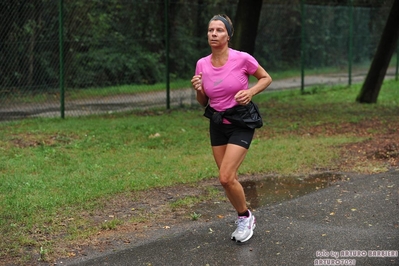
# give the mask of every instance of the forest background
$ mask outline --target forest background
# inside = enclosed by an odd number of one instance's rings
[[[15,113],[22,103],[41,102],[59,102],[61,82],[65,88],[67,102],[73,99],[73,92],[79,92],[77,98],[84,98],[85,92],[90,96],[92,91],[105,91],[107,95],[119,95],[121,103],[126,95],[146,91],[148,85],[160,84],[160,90],[165,90],[165,81],[177,82],[179,87],[189,86],[189,80],[194,71],[196,61],[210,52],[206,39],[207,23],[214,14],[227,13],[235,22],[238,0],[159,1],[154,0],[138,1],[123,0],[57,1],[40,0],[16,1],[7,0],[0,3],[0,22],[3,26],[0,30],[0,106],[8,109],[3,112],[3,117]],[[393,0],[365,0],[347,1],[339,0],[311,1],[265,0],[262,6],[253,54],[274,78],[285,72],[292,76],[299,76],[302,63],[309,72],[347,72],[350,64],[356,70],[367,71],[376,49]],[[59,62],[62,47],[63,64]],[[60,24],[63,30],[61,47]],[[63,11],[59,8],[63,1]],[[305,46],[300,42],[305,39]]]

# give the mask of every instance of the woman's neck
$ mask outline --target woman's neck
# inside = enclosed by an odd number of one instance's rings
[[[212,65],[216,67],[220,67],[222,66],[227,62],[229,53],[229,48],[230,47],[226,46],[221,49],[212,49],[212,54],[211,59]]]

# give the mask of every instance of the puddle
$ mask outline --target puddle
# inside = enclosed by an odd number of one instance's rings
[[[286,177],[270,178],[257,181],[245,181],[241,182],[242,186],[243,186],[247,201],[250,203],[251,208],[257,208],[260,206],[264,206],[281,202],[308,194],[317,190],[322,189],[331,185],[337,181],[341,181],[343,177],[339,174],[325,173],[323,174],[300,178],[298,177]]]

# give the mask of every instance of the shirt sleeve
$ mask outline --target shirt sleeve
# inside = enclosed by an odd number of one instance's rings
[[[195,71],[195,75],[198,75],[200,71],[200,68],[199,61],[197,61]]]
[[[259,64],[255,58],[251,55],[245,52],[242,52],[246,63],[246,67],[247,73],[251,75],[255,73],[258,68]]]
[[[203,72],[203,67],[204,61],[203,63],[204,59],[202,58],[199,60],[198,60],[196,64],[195,75],[199,75],[199,73]]]

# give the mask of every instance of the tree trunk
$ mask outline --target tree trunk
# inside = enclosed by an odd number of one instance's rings
[[[232,39],[232,46],[236,49],[242,51],[248,52],[250,54],[254,54],[256,35],[257,37],[257,32],[258,24],[263,0],[239,0],[237,7],[236,15],[234,23],[234,35]]]
[[[356,100],[361,103],[376,103],[380,89],[382,85],[391,58],[396,48],[397,42],[399,35],[399,1],[394,1],[383,32],[376,52],[371,65],[365,81],[362,87],[361,91]]]

